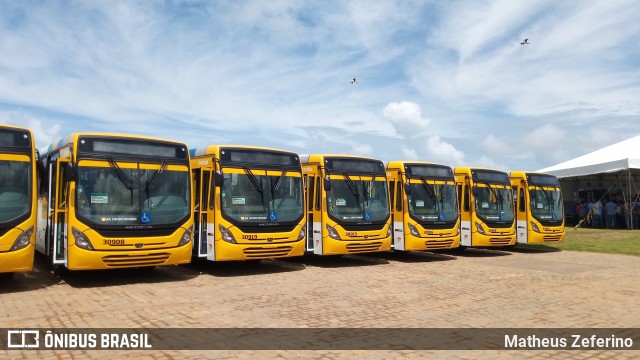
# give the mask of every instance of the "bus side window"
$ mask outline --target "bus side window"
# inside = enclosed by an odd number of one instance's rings
[[[469,186],[465,184],[464,189],[464,203],[463,208],[464,206],[464,211],[469,211],[470,209],[470,199]]]
[[[396,185],[396,197],[395,202],[396,210],[398,211],[402,211],[402,198],[403,200],[402,191],[402,182],[400,181],[398,181]]]
[[[457,186],[457,193],[458,203],[459,211],[461,210],[462,204],[462,194],[463,196],[462,190],[462,186],[463,185],[459,184]]]
[[[389,190],[390,196],[390,204],[394,204],[395,194],[395,181],[390,181],[389,185],[390,191]]]
[[[519,198],[519,208],[520,212],[525,212],[526,208],[525,206],[524,193],[524,188],[521,187],[519,193],[518,200]]]
[[[68,183],[65,176],[68,169],[66,166],[60,166],[60,173],[59,178],[60,180],[58,184],[58,199],[57,203],[58,209],[66,209],[67,207]]]
[[[202,184],[202,193],[201,197],[203,206],[201,208],[204,210],[207,204],[209,204],[210,208],[213,209],[213,201],[210,201],[209,193],[210,185],[211,185],[210,176],[211,172],[209,171],[204,171],[203,175]]]
[[[200,192],[201,188],[200,179],[200,174],[201,170],[200,169],[192,171],[192,175],[195,189],[195,194],[194,205],[196,209],[199,209],[200,199]]]
[[[316,180],[312,177],[309,177],[305,174],[305,178],[308,184],[307,192],[308,198],[308,209],[309,211],[313,210],[314,198],[314,192],[315,184],[314,180]]]
[[[320,178],[318,177],[316,177],[316,181],[314,182],[318,185],[316,186],[315,187],[315,208],[316,210],[320,210],[320,209],[321,203],[320,205],[321,199],[321,191],[322,187],[320,185]]]

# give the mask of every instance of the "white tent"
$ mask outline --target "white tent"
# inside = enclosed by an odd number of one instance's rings
[[[557,176],[560,182],[564,199],[577,201],[584,200],[591,201],[612,198],[616,201],[622,201],[626,203],[638,201],[640,192],[640,135],[600,149],[587,154],[550,167],[545,168],[537,171]],[[632,218],[629,214],[629,224]]]
[[[617,143],[565,162],[540,170],[539,171],[557,176],[559,178],[572,177],[605,173],[609,173],[633,169],[640,169],[640,135],[630,139]]]

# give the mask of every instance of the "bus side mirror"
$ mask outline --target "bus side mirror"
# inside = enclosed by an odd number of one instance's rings
[[[406,195],[410,195],[411,193],[411,187],[409,182],[408,182],[404,184],[404,190]]]
[[[325,191],[330,191],[331,187],[330,179],[327,177],[326,176],[323,180],[323,186]]]
[[[77,168],[74,163],[70,162],[66,163],[65,162],[64,168],[65,166],[64,172],[65,170],[65,181],[67,182],[76,181],[77,179]]]
[[[472,192],[473,196],[477,196],[478,194],[478,190],[477,186],[473,186],[472,188]]]
[[[215,170],[213,174],[213,178],[215,186],[217,186],[222,187],[224,184],[224,175],[222,171],[223,170]]]

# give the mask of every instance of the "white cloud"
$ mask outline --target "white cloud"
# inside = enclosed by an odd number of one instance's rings
[[[356,155],[369,156],[373,153],[374,150],[373,147],[367,144],[354,144],[351,148],[351,153]]]
[[[559,147],[559,145],[564,143],[566,134],[565,131],[552,124],[548,124],[534,130],[523,137],[524,143],[528,148],[538,150],[548,150]]]
[[[512,154],[512,150],[505,140],[498,138],[492,134],[489,134],[484,140],[482,144],[483,148],[492,153],[502,155],[508,154]]]
[[[442,162],[451,166],[463,164],[464,160],[464,153],[461,151],[456,149],[453,145],[442,140],[439,136],[435,135],[427,136],[426,143],[426,151],[434,160],[432,161]]]
[[[382,111],[382,116],[389,119],[397,132],[406,138],[418,137],[429,127],[430,120],[422,117],[421,108],[418,104],[408,101],[400,101],[398,102],[391,102],[384,107]]]
[[[404,159],[409,160],[420,160],[420,158],[416,150],[403,145],[401,148]]]

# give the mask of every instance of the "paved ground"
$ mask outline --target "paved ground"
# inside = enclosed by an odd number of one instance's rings
[[[149,328],[337,328],[347,327],[364,328],[555,328],[640,327],[640,262],[638,257],[561,251],[535,251],[520,249],[510,251],[474,250],[461,252],[396,254],[391,253],[333,258],[308,257],[286,260],[271,260],[254,263],[212,263],[141,270],[80,272],[53,277],[44,260],[38,257],[35,272],[17,274],[11,281],[0,284],[0,328]],[[0,352],[0,358],[30,358],[59,359],[82,358],[139,358],[160,359],[183,358],[337,358],[396,359],[432,357],[455,358],[636,358],[639,351],[348,351],[112,351],[13,351]]]

